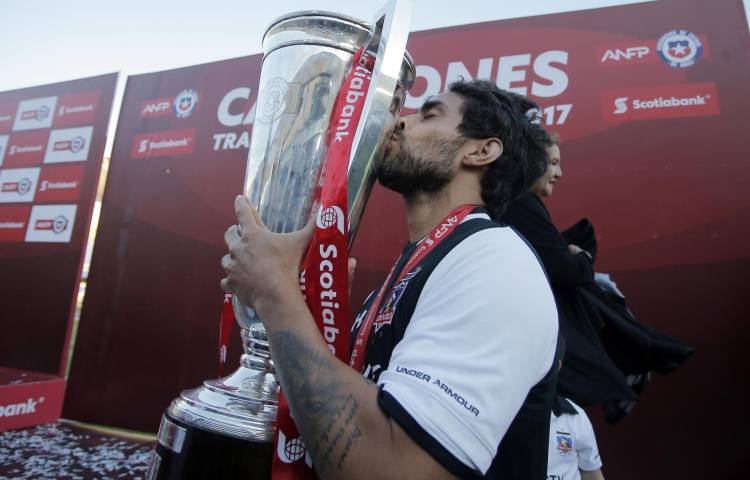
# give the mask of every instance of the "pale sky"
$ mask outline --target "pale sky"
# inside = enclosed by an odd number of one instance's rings
[[[117,2],[109,0],[0,0],[0,91],[51,83],[118,71],[122,73],[116,96],[113,118],[117,118],[119,102],[127,75],[151,72],[260,53],[262,35],[271,21],[281,15],[296,11],[313,9],[333,11],[369,20],[386,0],[212,0],[208,1],[180,0],[128,0]],[[644,2],[653,0],[415,0],[412,31],[487,21]],[[750,0],[743,0],[746,12],[750,11]]]
[[[0,66],[0,91],[119,71],[128,74],[143,73],[237,57],[261,52],[261,39],[266,27],[277,17],[294,11],[315,9],[334,11],[369,20],[386,0],[278,0],[274,1],[228,0],[193,1],[189,0],[130,0],[115,2],[108,0],[1,0],[0,5]],[[412,31],[485,21],[640,2],[639,0],[416,0],[412,24]]]

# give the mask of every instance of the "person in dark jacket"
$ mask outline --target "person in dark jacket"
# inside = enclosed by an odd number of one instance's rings
[[[612,423],[616,422],[634,407],[653,370],[663,374],[676,367],[692,353],[692,348],[636,322],[624,304],[624,297],[617,298],[597,285],[597,277],[605,282],[608,278],[594,272],[597,250],[593,226],[587,219],[583,219],[564,232],[559,232],[542,200],[551,196],[562,174],[559,137],[551,134],[547,148],[549,164],[546,173],[535,182],[530,189],[511,204],[501,218],[502,222],[515,228],[534,248],[546,270],[558,306],[560,330],[568,345],[565,363],[559,375],[558,392],[577,403],[586,406],[601,404],[605,407],[605,417]]]

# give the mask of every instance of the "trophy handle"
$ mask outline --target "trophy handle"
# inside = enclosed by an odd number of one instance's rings
[[[373,183],[372,164],[375,159],[384,155],[387,142],[395,126],[399,111],[405,100],[406,92],[414,81],[414,67],[410,57],[406,53],[406,62],[404,58],[414,4],[414,0],[392,0],[381,8],[376,14],[372,23],[373,31],[366,50],[376,55],[376,61],[361,118],[365,120],[358,125],[354,140],[354,147],[350,155],[347,177],[349,224],[347,229],[349,235],[350,248]],[[409,64],[404,75],[404,67],[405,63]]]

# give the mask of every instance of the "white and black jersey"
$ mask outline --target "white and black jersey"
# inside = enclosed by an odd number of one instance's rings
[[[569,399],[558,397],[551,416],[551,420],[548,459],[548,471],[547,480],[581,480],[580,471],[592,471],[601,469],[602,461],[598,449],[593,427],[584,410]]]
[[[415,441],[451,472],[463,478],[544,479],[546,475],[550,412],[553,400],[557,369],[553,368],[558,330],[557,310],[545,273],[533,251],[512,228],[493,223],[482,209],[477,209],[394,287],[389,285],[381,309],[389,308],[393,314],[390,321],[374,325],[367,344],[362,373],[380,386],[378,401],[382,409],[405,429]],[[375,296],[370,295],[353,325],[353,339]],[[409,245],[397,263],[395,277],[416,246]]]

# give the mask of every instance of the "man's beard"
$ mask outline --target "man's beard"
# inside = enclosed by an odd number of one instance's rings
[[[396,153],[389,152],[376,168],[376,175],[380,184],[408,198],[421,193],[428,194],[435,194],[441,191],[450,181],[454,177],[453,161],[458,151],[464,142],[462,138],[444,139],[428,142],[420,142],[414,149],[401,138]]]

